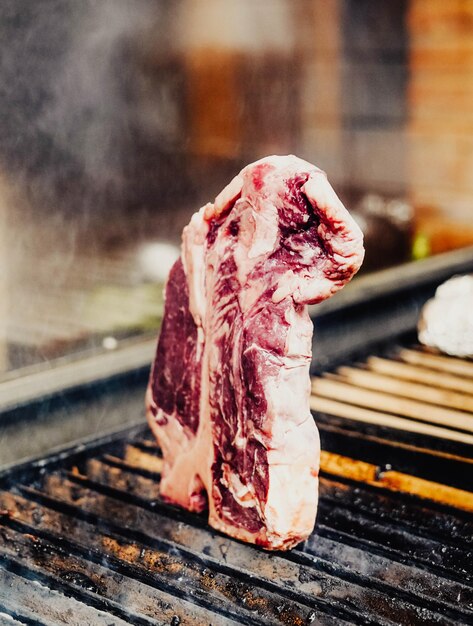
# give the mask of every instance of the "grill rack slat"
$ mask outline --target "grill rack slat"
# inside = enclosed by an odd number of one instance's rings
[[[253,582],[261,587],[265,587],[273,589],[274,585],[269,578],[266,581],[261,578],[261,571],[268,567],[269,562],[274,576],[280,578],[278,572],[285,567],[278,557],[274,556],[270,557],[264,553],[258,552],[256,553],[257,567],[249,571],[247,563],[251,562],[251,557],[253,553],[252,549],[243,548],[240,544],[239,551],[245,553],[245,558],[239,558],[239,566],[233,565],[232,568],[227,568],[228,558],[228,554],[224,566],[218,563],[212,563],[217,570],[228,571],[234,578],[242,575],[242,567],[245,567],[246,571],[245,578],[249,576]],[[91,501],[92,507],[90,509],[82,503],[81,509],[89,511],[94,510],[93,516],[103,520],[103,515],[109,514],[110,518],[106,520],[106,525],[110,525],[110,520],[114,519],[116,514],[123,510],[122,506],[116,512],[113,508],[113,502],[109,499],[101,504],[95,494]],[[315,572],[296,572],[293,575],[293,583],[290,588],[275,587],[280,593],[285,591],[285,595],[296,597],[296,588],[299,575],[305,575],[307,581],[311,575],[315,579]],[[331,608],[340,615],[344,615],[343,606],[339,608],[337,602],[324,606],[327,601],[318,602],[315,596],[311,599],[310,595],[304,599],[310,605],[316,605],[312,608],[317,608],[318,604],[329,610]],[[193,525],[187,527],[191,534],[186,543],[191,544],[197,542],[196,529]],[[351,602],[352,609],[350,613],[345,616],[351,620],[363,617],[356,612],[354,598]],[[164,533],[163,523],[161,519],[158,526],[159,528],[159,534],[154,537],[155,533],[153,529],[148,530],[155,540],[158,537],[162,537]],[[178,549],[176,543],[175,532],[172,528],[170,532],[171,538],[171,549],[175,550]],[[201,535],[205,544],[209,543],[208,533],[202,530]],[[202,553],[207,555],[204,557],[209,562],[208,553],[208,545],[202,545]],[[212,540],[222,540],[218,533],[213,533]],[[124,520],[120,521],[120,528],[126,527],[127,522]],[[345,588],[346,600],[350,595],[349,590]],[[134,532],[136,531],[136,526],[140,527],[142,520],[138,523],[135,523]],[[126,499],[126,493],[121,493],[122,498]],[[329,583],[328,577],[325,577],[325,584]],[[161,510],[166,512],[166,506],[163,506]],[[299,600],[303,601],[303,597],[299,595]],[[364,595],[368,595],[365,590],[362,591]],[[115,495],[119,494],[114,489]],[[182,547],[182,536],[180,544]],[[275,563],[279,564],[275,568]],[[189,548],[188,544],[185,548]],[[340,589],[336,591],[339,593]]]
[[[405,433],[409,436],[408,441],[400,441],[393,438],[388,439],[384,431],[375,433],[370,429],[365,430],[348,428],[344,420],[325,414],[317,413],[317,422],[323,445],[324,450],[347,456],[354,453],[352,449],[356,448],[358,457],[381,468],[386,467],[387,461],[395,459],[394,464],[399,471],[415,476],[428,479],[461,489],[471,489],[470,475],[473,465],[470,460],[460,455],[427,448],[428,442],[424,441],[413,445],[410,433]]]
[[[347,482],[328,481],[324,476],[321,477],[322,491],[321,501],[329,504],[341,506],[354,512],[360,511],[374,519],[384,519],[389,518],[390,523],[415,535],[436,541],[441,541],[458,548],[464,548],[465,544],[473,544],[470,525],[464,523],[462,519],[444,513],[441,517],[435,509],[411,503],[409,507],[404,507],[402,498],[393,498],[391,494],[387,494],[377,487],[370,492],[365,487],[364,498],[358,486],[351,485]],[[447,524],[451,532],[450,536],[445,537],[445,528]]]
[[[418,622],[412,620],[415,618],[415,613],[409,612],[405,609],[410,607],[405,603],[404,602],[404,607],[406,614],[405,616],[407,621],[404,622],[407,623],[416,623]],[[402,611],[401,609],[403,608],[402,603],[396,602],[396,604],[391,607],[391,610],[393,614],[395,612],[397,616],[402,615]],[[452,609],[451,605],[450,607],[441,607],[444,609],[444,613],[447,612],[452,611],[453,614],[455,618],[458,618],[458,612]],[[363,603],[363,606],[366,606],[366,603],[369,599],[369,593],[366,593],[366,589],[363,594],[364,598],[362,599]],[[432,618],[432,614],[431,613],[428,609],[424,608],[424,617],[427,618]],[[380,620],[379,614],[380,608],[381,608],[379,604],[377,606],[378,616],[376,621],[371,622],[372,623],[384,623],[384,622]],[[313,573],[306,572],[306,579],[310,581],[310,577],[314,578],[314,573],[312,572]],[[353,621],[355,617],[355,620],[357,616],[355,612],[354,611],[349,617],[350,617],[350,621],[354,622]],[[358,623],[370,623],[370,621],[365,619],[360,622],[357,619]],[[96,495],[91,494],[89,494],[93,496],[93,502],[96,503],[97,499]],[[209,540],[206,534],[203,530],[202,532],[203,536],[204,534],[205,540]],[[330,578],[326,576],[324,579],[326,585],[328,583],[327,579]],[[391,588],[390,591],[396,595],[394,588]],[[51,524],[51,520],[48,520],[48,526],[52,525]],[[160,530],[160,534],[162,531],[162,525],[159,525]],[[337,591],[338,594],[340,591],[340,586],[339,584]],[[64,501],[62,498],[60,502],[63,506]],[[251,552],[252,548],[247,548],[248,552]],[[115,512],[111,511],[111,515],[113,518],[114,513]],[[121,522],[120,527],[122,527],[125,525]],[[269,560],[274,560],[274,558],[268,557]],[[83,506],[81,506],[81,510],[85,510]],[[233,568],[232,573],[235,574],[235,570]],[[105,524],[105,527],[109,526],[109,524]],[[72,490],[74,487],[74,485],[72,485]],[[78,496],[78,493],[76,493],[76,496]],[[96,520],[97,519],[92,520],[95,522]],[[241,546],[237,546],[240,548],[241,550]],[[337,575],[340,575],[339,571]],[[255,619],[254,623],[257,623]],[[258,554],[262,554],[260,553],[255,553]],[[135,531],[133,531],[134,535]],[[357,617],[361,617],[363,616],[359,616]],[[39,525],[38,521],[37,524]],[[261,580],[260,583],[258,584],[261,584]],[[301,575],[300,572],[299,575]],[[68,531],[69,533],[69,528]],[[449,622],[444,622],[447,623]]]
[[[352,511],[356,510],[374,519],[379,516],[390,526],[395,522],[396,528],[407,529],[414,535],[437,541],[444,536],[446,523],[453,526],[457,534],[448,540],[452,547],[463,548],[465,543],[473,543],[469,527],[462,525],[462,520],[450,515],[444,514],[440,522],[437,512],[422,508],[418,510],[413,505],[406,511],[398,507],[398,501],[384,495],[379,489],[367,495],[366,489],[361,492],[359,487],[344,483],[322,476],[320,484],[320,502],[344,507]],[[120,469],[114,462],[107,469],[110,459],[107,455],[99,459],[93,459],[88,463],[87,484],[93,484],[95,489],[102,487],[109,487],[115,495],[126,501],[128,497],[119,486],[132,486],[134,495],[155,509],[159,501],[159,494],[155,483],[151,483],[149,479],[140,475],[132,476],[138,469],[129,467],[125,469],[126,463]],[[160,501],[161,510],[167,512],[169,505]],[[73,474],[70,479],[79,481],[83,478]],[[325,519],[321,522],[326,523]]]
[[[99,468],[98,475],[92,483],[89,478],[85,480],[88,484],[94,484],[95,488],[104,488],[106,494],[108,485],[113,490],[109,493],[122,497],[125,495],[116,491],[119,481],[116,476],[103,474]],[[328,489],[336,490],[342,486],[344,495],[349,491],[350,486],[335,482],[321,477],[321,489],[320,498],[322,502],[327,501],[337,505],[336,497],[328,497],[327,494]],[[163,533],[163,514],[168,516],[170,511],[175,512],[167,503],[159,503],[161,515],[159,516],[160,532]],[[473,538],[469,535],[469,529],[465,529],[463,535],[459,537],[457,541],[452,540],[451,545],[461,547],[465,538],[471,543]],[[370,512],[376,514],[376,501],[371,493],[370,496]],[[186,516],[186,520],[195,530],[196,526],[197,515],[190,517]],[[419,510],[416,514],[416,519],[419,521],[421,515],[429,514],[428,510],[424,508]],[[157,501],[153,501],[146,503],[156,511]],[[139,488],[134,494],[140,493],[140,497],[146,500],[146,494],[141,492],[141,494]],[[93,464],[103,465],[104,457],[101,461],[93,460]],[[431,519],[435,522],[438,518],[435,513],[431,514]],[[419,529],[411,526],[408,529],[415,531],[419,534]],[[100,478],[106,476],[108,480],[104,483],[101,482]],[[426,534],[421,532],[420,536],[432,537],[429,533]],[[353,508],[346,502],[342,505],[346,508]],[[82,481],[82,478],[72,475],[71,479],[78,479]],[[448,522],[459,523],[459,520],[452,519]],[[387,509],[384,509],[380,514],[384,517]],[[386,496],[379,495],[378,498],[382,499]],[[316,545],[318,545],[319,538],[317,536]],[[352,493],[352,498],[357,496]],[[322,520],[322,526],[326,520]],[[439,538],[434,536],[434,540]],[[472,603],[473,601],[473,591],[472,593]],[[356,493],[357,488],[353,489]],[[440,527],[439,532],[443,531]],[[386,499],[388,503],[393,504]]]
[[[116,528],[108,524],[101,524],[99,517],[92,514],[86,515],[88,522],[71,515],[74,507],[61,500],[55,502],[51,499],[48,507],[32,505],[30,501],[22,500],[26,506],[30,505],[30,514],[25,518],[37,532],[58,543],[60,528],[67,525],[67,531],[74,539],[72,549],[79,549],[84,555],[88,550],[94,550],[99,560],[107,561],[109,566],[113,565],[112,554],[119,562],[119,570],[131,565],[136,577],[136,569],[141,570],[141,576],[151,581],[151,577],[159,579],[159,584],[172,593],[181,591],[180,595],[200,604],[212,611],[225,610],[223,591],[233,595],[235,600],[234,609],[225,612],[239,623],[250,624],[281,623],[304,623],[311,614],[311,609],[298,603],[294,598],[297,594],[293,593],[291,598],[280,596],[272,599],[272,592],[266,592],[260,583],[253,594],[252,588],[255,584],[254,577],[235,568],[231,569],[233,581],[224,572],[229,569],[218,564],[212,572],[211,566],[214,559],[204,554],[198,554],[191,550],[183,548],[171,541],[146,535],[134,529]],[[352,620],[353,614],[334,607],[335,617],[321,615],[320,624],[332,624],[345,623],[343,612]],[[204,588],[192,587],[190,578],[178,580],[192,569],[205,583]],[[163,566],[174,579],[166,584],[165,572],[154,567],[157,551],[163,556]],[[265,618],[260,618],[258,614],[246,609],[245,605],[252,607],[252,603],[264,604]],[[103,527],[107,528],[108,542],[105,546],[101,540],[92,535],[93,531],[100,537]],[[47,517],[44,527],[41,521],[34,522],[35,509]],[[212,592],[217,586],[220,591],[218,597],[210,598]],[[228,579],[224,585],[220,585],[219,577]],[[61,514],[56,509],[64,509]],[[54,522],[56,527],[52,533]]]
[[[438,502],[413,496],[405,485],[381,481],[382,477],[401,472],[414,480],[429,480],[457,489],[469,490],[468,473],[473,466],[473,445],[409,431],[409,419],[396,430],[385,425],[362,423],[348,417],[317,414],[323,449],[319,515],[316,533],[292,552],[269,554],[208,529],[204,515],[193,515],[159,500],[159,482],[162,463],[159,451],[146,428],[136,428],[0,474],[0,572],[25,579],[36,578],[54,590],[56,603],[76,601],[128,623],[207,623],[214,624],[473,624],[473,516],[439,497]],[[42,615],[16,614],[11,604],[3,608],[20,623],[41,623]],[[399,363],[400,352],[391,348],[361,363],[363,369],[374,357]],[[116,597],[122,587],[128,590],[128,605]],[[41,550],[50,552],[50,563],[41,562]],[[100,595],[94,581],[107,580]]]
[[[11,560],[8,569],[0,565],[0,579],[2,583],[0,590],[0,603],[3,611],[10,613],[22,623],[31,624],[43,624],[47,626],[55,626],[60,623],[64,623],[64,617],[70,626],[82,626],[86,624],[93,624],[97,626],[110,626],[111,612],[102,610],[90,604],[78,600],[70,595],[70,585],[67,595],[56,589],[42,576],[41,584],[37,579],[33,585],[28,579],[30,571]],[[114,615],[113,620],[114,626],[126,626],[132,623]],[[21,596],[21,610],[17,613],[18,607],[15,599]],[[144,620],[140,620],[139,626],[146,626]]]
[[[55,544],[36,538],[28,537],[22,532],[8,529],[10,534],[3,534],[4,541],[8,541],[8,547],[2,542],[2,551],[14,557],[16,552],[21,551],[22,562],[27,562],[32,572],[38,562],[37,571],[49,574],[52,579],[59,578],[68,582],[82,594],[83,592],[92,597],[100,596],[117,607],[117,597],[128,612],[125,616],[134,623],[140,622],[140,615],[148,615],[153,621],[145,620],[148,624],[154,622],[157,611],[150,610],[155,605],[158,609],[160,618],[164,617],[170,622],[175,615],[192,626],[200,626],[208,615],[206,611],[182,599],[177,600],[173,596],[150,586],[141,584],[134,578],[117,573],[111,576],[109,568],[71,553],[65,553]],[[224,624],[231,623],[223,615],[218,618]],[[38,558],[44,552],[44,560]]]
[[[245,551],[246,559],[241,561],[240,565],[241,567],[245,562],[248,569],[248,561],[251,557],[252,553],[252,549],[247,551]],[[160,535],[162,536],[164,531],[162,518],[160,518],[159,523]],[[192,527],[193,534],[192,537],[192,543],[196,542],[195,527]],[[337,576],[342,580],[345,578],[341,571],[337,571]],[[274,557],[269,557],[273,563],[279,560],[279,557]],[[258,567],[255,568],[256,571],[261,571],[262,567],[262,563],[260,562]],[[368,592],[365,592],[364,602],[368,602]],[[390,589],[391,595],[396,595],[395,589]],[[205,538],[208,544],[208,537],[207,533],[202,533]],[[276,572],[284,566],[281,564],[276,568]],[[166,506],[164,505],[160,511],[166,512]],[[218,533],[213,536],[219,537]],[[347,598],[348,596],[348,592],[345,592]],[[113,478],[112,483],[116,482]],[[306,571],[305,574],[307,576],[309,575]],[[242,549],[240,546],[240,552]],[[260,561],[262,558],[260,555]],[[158,520],[155,521],[158,523]],[[318,564],[314,564],[317,566]]]
[[[57,475],[58,484],[52,484],[52,491],[57,493],[63,491],[66,484],[67,486],[67,480]],[[116,480],[116,476],[112,476],[111,479],[112,484],[114,485],[113,490],[114,496],[118,492],[116,484],[121,482]],[[91,461],[96,467],[99,472],[99,477],[104,475],[100,473],[100,462],[96,458]],[[47,474],[45,479],[49,482],[54,481],[55,475]],[[71,473],[70,478],[77,481],[81,481],[82,477],[76,475]],[[97,494],[91,494],[92,501],[95,505],[97,502]],[[128,495],[125,491],[121,493],[122,498],[126,501],[128,500]],[[115,474],[124,472],[120,468],[112,467],[113,470],[115,470]],[[79,498],[79,493],[78,491],[74,494],[73,492],[71,500],[74,501],[74,498]],[[152,511],[154,502],[149,502],[150,508]],[[139,476],[141,481],[145,480],[147,481],[149,479]],[[124,486],[129,485],[129,482],[125,480]],[[165,505],[161,505],[166,509],[172,508]],[[90,486],[90,478],[85,481]],[[190,516],[193,521],[195,521],[195,516]],[[160,532],[162,532],[162,525],[160,525]],[[74,490],[74,485],[71,485],[71,489]],[[322,491],[322,499],[325,497]],[[84,505],[80,508],[84,511]],[[106,459],[110,460],[108,456],[105,456]],[[135,491],[135,498],[137,497]],[[122,522],[121,526],[124,524]],[[127,510],[129,511],[129,507]],[[113,513],[112,516],[113,519]]]
[[[333,512],[341,509],[349,514],[356,510],[363,524],[363,514],[369,520],[381,519],[383,524],[387,529],[386,534],[410,531],[412,537],[424,542],[428,551],[432,550],[432,546],[438,546],[438,542],[445,530],[445,523],[456,526],[460,535],[456,541],[452,536],[449,542],[453,551],[451,557],[454,563],[459,567],[464,558],[463,542],[471,542],[472,538],[468,527],[462,528],[460,519],[443,516],[441,524],[436,524],[439,518],[436,511],[430,511],[424,508],[418,511],[411,505],[407,515],[402,513],[397,504],[388,499],[391,506],[384,508],[376,504],[383,495],[361,492],[359,488],[338,483],[339,487],[344,487],[344,498],[327,497],[327,491],[331,488],[336,490],[337,483],[322,477],[320,495],[321,509],[326,509],[329,515],[319,518],[319,524],[327,524],[333,516]],[[140,505],[149,507],[156,512],[158,505],[165,514],[169,514],[169,505],[155,500],[148,500],[147,485],[140,476],[138,481],[123,476],[125,472],[115,467],[107,467],[103,460],[92,459],[91,463],[95,469],[95,473],[88,472],[88,477],[84,482],[95,489],[119,498],[128,503],[129,495],[122,488],[133,484],[135,498]],[[347,517],[344,513],[335,518],[336,529],[340,531],[339,518]],[[83,481],[82,476],[70,475],[71,480]],[[449,549],[442,545],[443,554],[449,556]],[[352,505],[352,500],[357,500],[357,506]],[[411,523],[406,523],[406,517],[411,519]],[[182,514],[178,508],[174,513]],[[394,515],[396,524],[391,523]],[[456,574],[465,575],[462,570]],[[64,484],[63,479],[59,479],[60,484]],[[423,523],[427,516],[428,524]],[[194,516],[190,520],[200,519]],[[386,546],[383,540],[382,545]]]
[[[91,555],[77,543],[70,551],[70,544],[63,542],[65,548],[60,546],[58,538],[48,534],[51,542],[40,536],[36,537],[18,532],[19,539],[15,545],[12,537],[13,549],[20,547],[21,551],[22,561],[26,562],[30,571],[49,579],[50,584],[67,582],[78,591],[79,598],[85,594],[88,601],[97,601],[97,597],[104,599],[109,605],[108,611],[113,614],[109,607],[120,608],[116,601],[117,597],[126,610],[126,614],[121,616],[127,618],[131,624],[155,624],[157,620],[180,621],[199,626],[209,618],[209,610],[189,601],[175,593],[171,594],[166,591],[165,586],[161,588],[156,583],[152,585],[146,576],[140,576],[136,568],[131,567],[126,570],[122,563],[114,563],[110,557],[91,559]],[[225,616],[224,612],[212,611],[219,624],[252,624],[251,619],[232,619]],[[45,561],[36,566],[39,561],[38,556],[41,552],[46,555]],[[26,526],[22,527],[24,533],[30,529]],[[151,619],[142,619],[143,614]],[[6,551],[3,544],[1,550]]]

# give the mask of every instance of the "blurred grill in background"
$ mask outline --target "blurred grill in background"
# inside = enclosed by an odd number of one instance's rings
[[[141,245],[158,242],[178,244],[180,233],[191,212],[214,195],[242,164],[268,153],[296,153],[326,169],[347,206],[355,210],[367,236],[365,272],[473,243],[471,166],[473,157],[470,36],[473,7],[467,2],[316,0],[250,0],[102,1],[46,0],[39,5],[6,0],[1,6],[1,60],[0,189],[2,261],[2,370],[40,363],[73,350],[101,348],[106,335],[118,340],[159,325],[159,290],[145,283],[154,279],[140,269]]]

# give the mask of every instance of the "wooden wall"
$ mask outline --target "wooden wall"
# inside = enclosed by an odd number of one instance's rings
[[[433,214],[437,213],[445,219],[462,222],[473,227],[473,0],[411,0],[408,15],[408,26],[410,45],[410,77],[408,93],[409,113],[409,183],[412,199],[421,211]]]
[[[301,83],[302,97],[302,152],[326,170],[335,184],[365,192],[372,191],[393,195],[404,195],[406,187],[406,135],[407,38],[405,28],[406,0],[305,0],[306,11],[299,21],[300,40],[305,42],[301,55],[303,71]]]

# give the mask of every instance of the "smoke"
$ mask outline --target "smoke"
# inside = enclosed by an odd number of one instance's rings
[[[34,210],[60,222],[78,213],[86,222],[90,213],[98,213],[106,205],[119,203],[126,185],[125,172],[134,156],[133,152],[135,135],[148,123],[143,118],[147,113],[139,104],[141,69],[137,60],[145,53],[151,39],[151,29],[160,22],[160,4],[147,0],[43,0],[39,2],[24,0],[2,0],[0,7],[0,99],[1,103],[0,144],[0,167],[16,180]]]
[[[167,42],[165,3],[150,0],[0,0],[0,245],[0,372],[7,364],[6,342],[1,340],[6,334],[10,342],[37,345],[50,340],[64,319],[74,324],[81,321],[86,300],[84,294],[72,292],[80,274],[74,268],[89,259],[87,278],[100,276],[100,256],[92,256],[113,238],[120,244],[130,212],[130,195],[140,184],[132,175],[140,166],[139,138],[147,134],[152,145],[159,146],[165,133],[168,111],[154,94],[160,88],[152,60],[146,64],[150,55],[157,55],[157,42]]]
[[[51,103],[41,114],[38,121],[39,129],[48,135],[59,150],[66,153],[80,165],[86,176],[95,181],[112,184],[120,181],[125,149],[130,142],[136,117],[133,99],[128,89],[133,80],[133,70],[128,53],[132,44],[146,28],[150,18],[150,3],[124,0],[102,0],[98,2],[85,2],[74,3],[73,27],[61,65],[51,80]]]

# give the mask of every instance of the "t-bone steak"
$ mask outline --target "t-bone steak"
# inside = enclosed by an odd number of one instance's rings
[[[311,347],[313,328],[306,305],[320,302],[338,291],[359,270],[364,254],[361,231],[337,197],[322,170],[294,156],[269,156],[245,167],[214,200],[196,212],[183,232],[181,257],[172,268],[166,285],[164,317],[146,398],[148,420],[162,450],[164,460],[160,493],[165,500],[199,513],[208,507],[210,525],[233,537],[271,549],[289,549],[308,536],[314,527],[317,507],[320,448],[318,432],[309,408]]]

